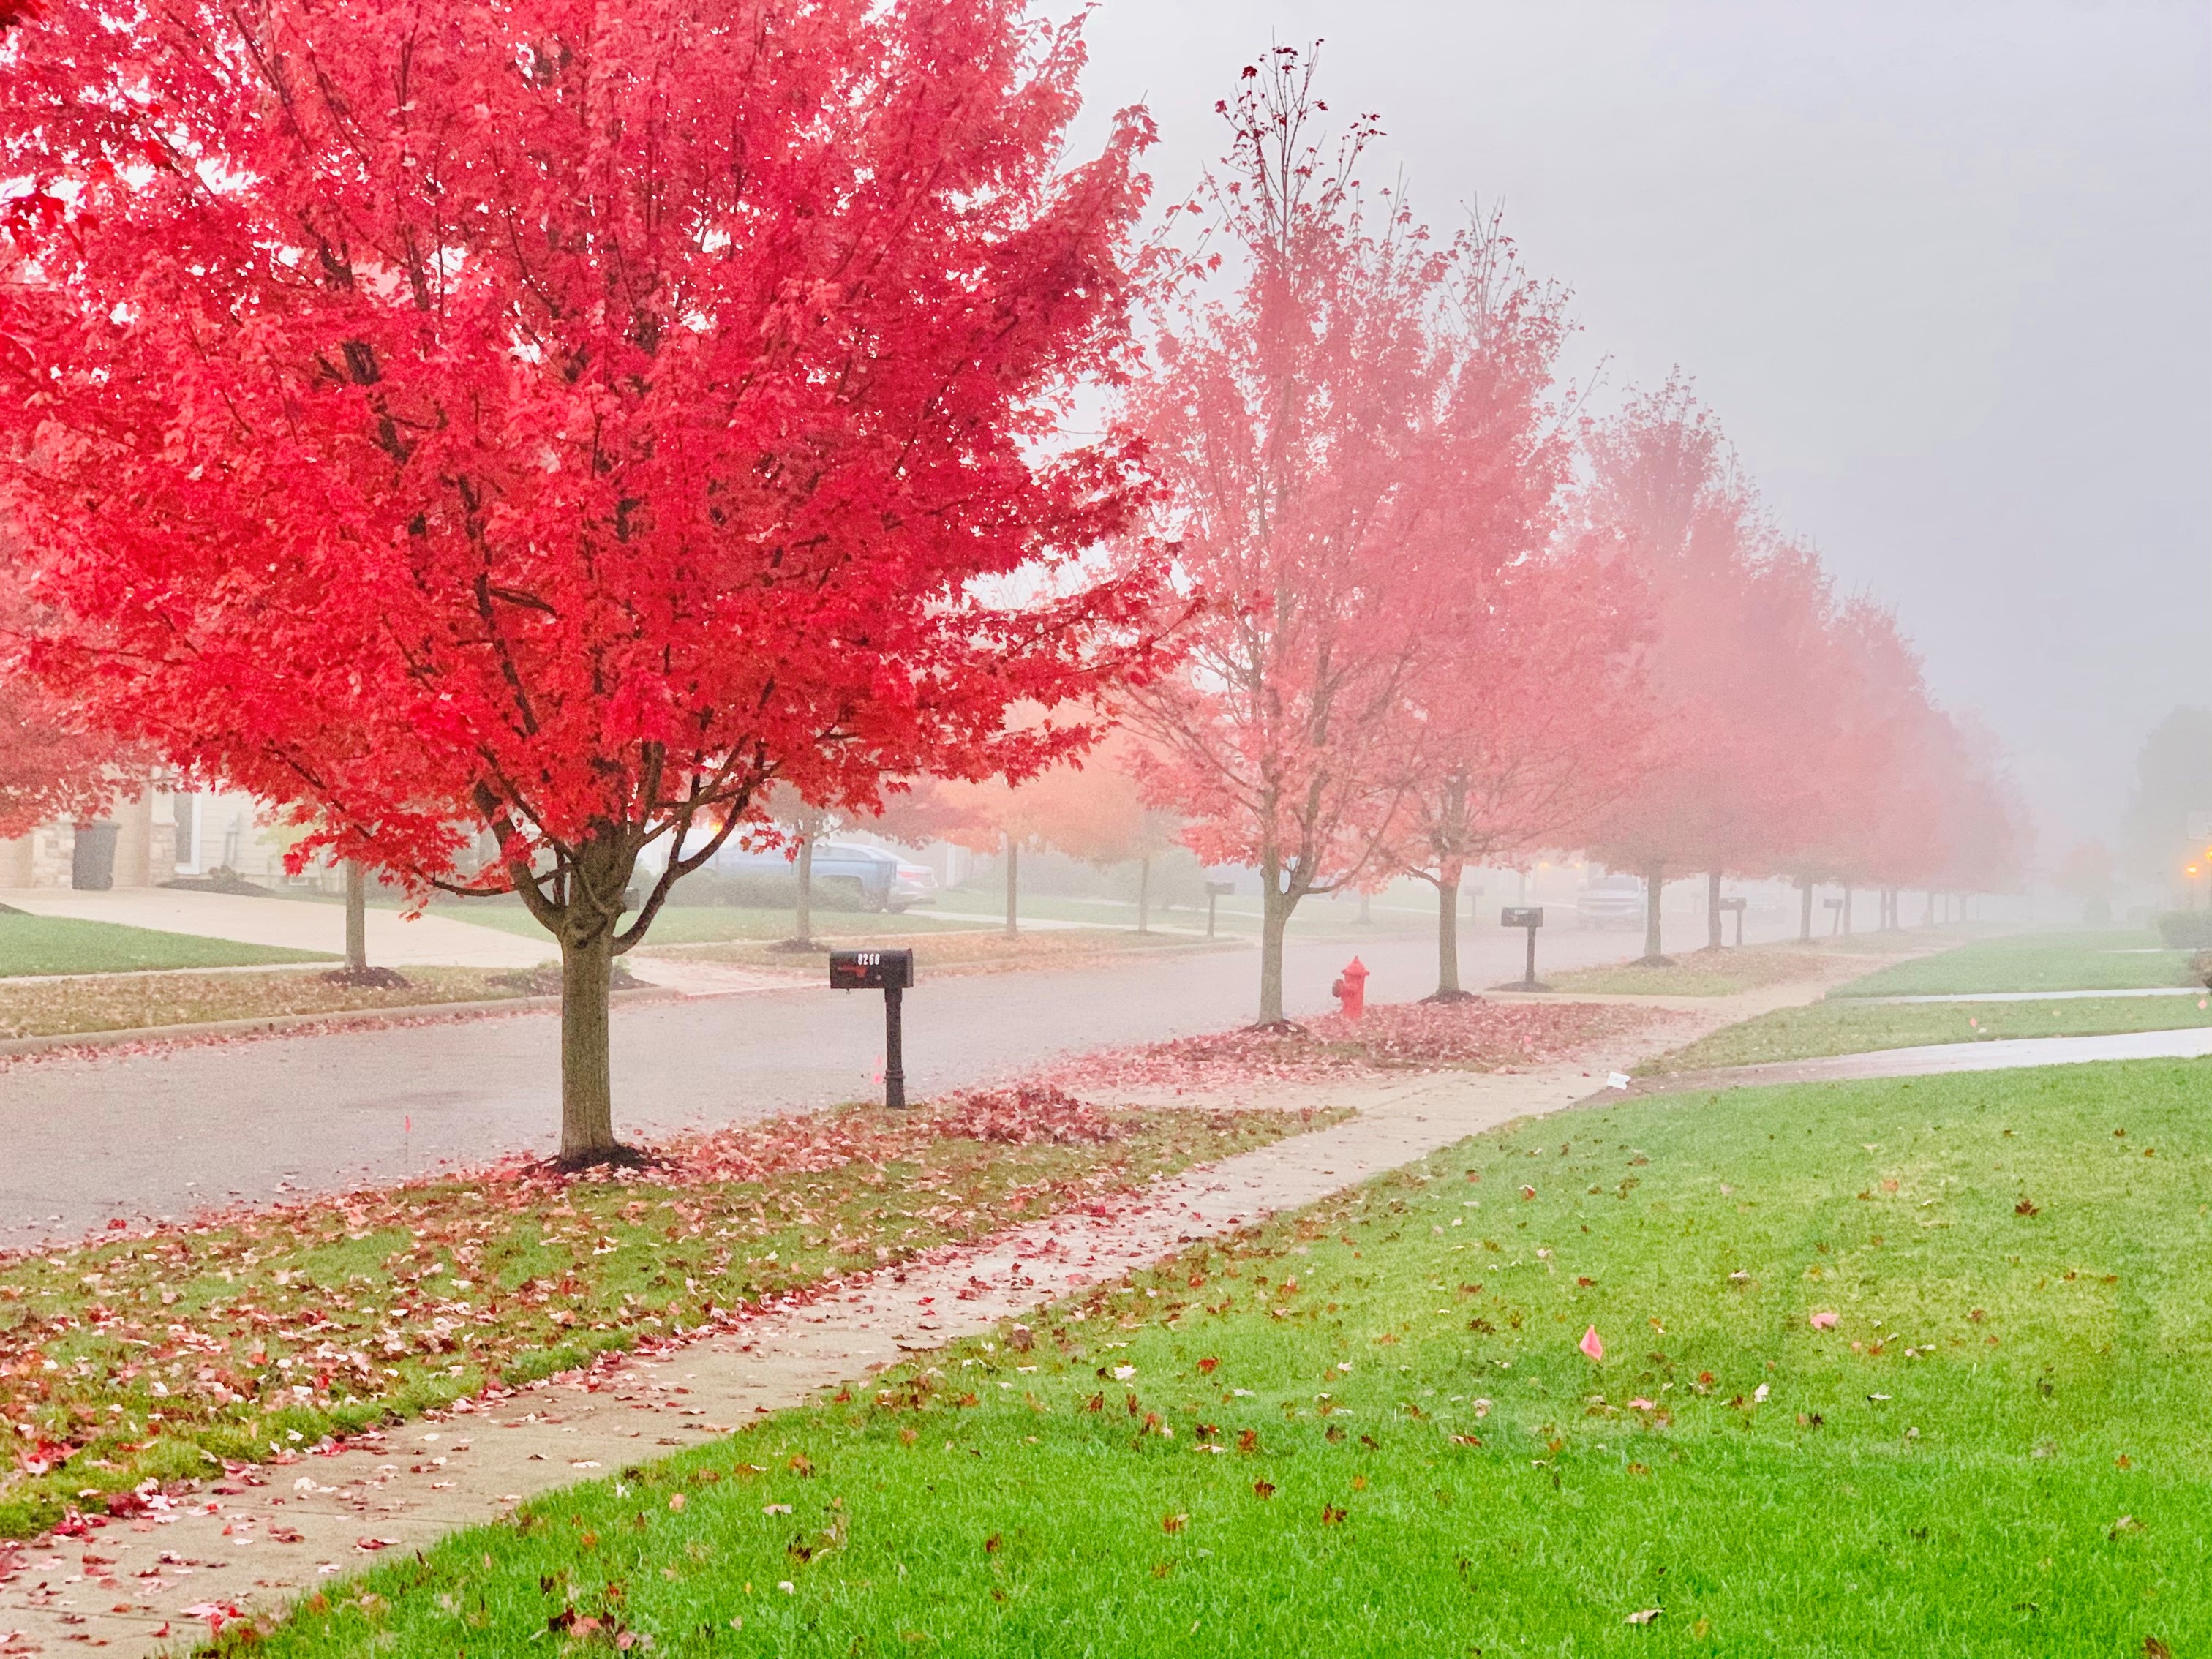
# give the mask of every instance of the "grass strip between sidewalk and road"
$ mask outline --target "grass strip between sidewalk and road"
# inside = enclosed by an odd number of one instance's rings
[[[839,915],[832,926],[817,928],[821,952],[796,954],[764,941],[745,940],[685,944],[653,941],[649,955],[682,961],[701,961],[759,968],[819,968],[830,947],[910,948],[915,951],[916,972],[924,975],[1078,966],[1093,958],[1144,952],[1249,949],[1242,941],[1209,942],[1182,934],[1094,927],[1027,931],[1010,939],[1000,929],[948,927],[939,932],[888,931],[870,934],[844,934],[842,925],[851,918]]]
[[[334,957],[322,953],[141,928],[119,924],[0,910],[0,980],[27,975],[94,974],[335,961]]]
[[[791,937],[795,926],[794,912],[788,907],[671,904],[657,914],[647,938],[653,946],[743,941],[773,942]],[[814,911],[817,934],[874,941],[887,934],[971,932],[985,924],[958,919],[941,919],[924,913],[886,914],[820,905]],[[432,902],[427,915],[484,927],[553,945],[544,928],[516,898],[446,899]]]
[[[2164,950],[2157,935],[2148,932],[2075,932],[2019,934],[1978,942],[1879,969],[1831,993],[1832,998],[2084,989],[2153,988],[2202,983],[2191,974],[2190,952]]]
[[[158,1227],[49,1253],[0,1259],[0,1536],[21,1536],[149,1479],[177,1481],[445,1405],[496,1382],[512,1386],[583,1364],[597,1353],[716,1324],[747,1306],[1143,1186],[1158,1176],[1339,1120],[1339,1113],[1103,1110],[1028,1085],[952,1097],[902,1113],[858,1106],[685,1139],[661,1149],[659,1164],[631,1176],[568,1178],[519,1162],[459,1176]]]
[[[1936,1044],[2199,1028],[2212,1024],[2208,997],[2122,997],[2046,1002],[1972,1002],[1911,1005],[1879,1004],[1838,1000],[1783,1009],[1729,1027],[1636,1068],[1642,1076],[1686,1073],[1739,1066]]]
[[[507,1656],[643,1648],[665,1656],[1033,1655],[1536,1654],[2198,1653],[2212,1644],[2212,1462],[2201,1405],[2212,1384],[2212,1230],[2199,1173],[2212,1149],[2203,1063],[2148,1063],[1646,1098],[1510,1127],[1036,1317],[1033,1347],[1006,1327],[708,1445],[622,1469],[312,1595],[287,1621],[240,1633],[257,1654],[313,1659],[386,1653]]]

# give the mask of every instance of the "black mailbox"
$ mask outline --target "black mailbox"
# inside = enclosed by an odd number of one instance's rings
[[[913,951],[909,949],[871,951],[839,951],[830,953],[830,988],[844,990],[902,990],[914,987]]]
[[[1720,901],[1719,908],[1723,912],[1744,912],[1747,907],[1747,899],[1738,896],[1723,898]]]
[[[832,951],[830,957],[830,988],[841,990],[881,990],[885,995],[884,1088],[886,1106],[896,1110],[905,1106],[902,1046],[902,992],[914,985],[914,959],[911,949]]]
[[[1525,928],[1527,938],[1527,956],[1523,979],[1517,987],[1499,988],[1537,991],[1549,988],[1535,979],[1535,945],[1537,930],[1543,925],[1544,914],[1542,907],[1503,907],[1501,913],[1501,927]]]
[[[1218,897],[1233,895],[1236,884],[1232,881],[1207,880],[1204,885],[1207,898],[1207,921],[1206,938],[1212,939],[1216,934],[1216,907]]]
[[[1733,913],[1735,918],[1735,945],[1740,947],[1743,943],[1744,920],[1747,907],[1747,899],[1742,896],[1724,897],[1719,901],[1719,909],[1723,913]]]

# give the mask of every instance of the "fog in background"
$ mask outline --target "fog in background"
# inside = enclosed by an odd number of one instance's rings
[[[1322,88],[1335,115],[1377,111],[1388,131],[1364,178],[1389,185],[1402,164],[1420,216],[1448,231],[1469,202],[1502,200],[1530,268],[1574,289],[1578,374],[1605,373],[1595,408],[1681,363],[1719,415],[1780,521],[1818,545],[1841,586],[1889,602],[1922,650],[1938,699],[1982,714],[2008,746],[2049,864],[2076,835],[2112,838],[2144,734],[2171,706],[2212,698],[2212,7],[2201,3],[1686,3],[1681,0],[1103,0],[1091,18],[1085,139],[1122,103],[1148,102],[1162,131],[1151,161],[1161,205],[1184,192],[1225,141],[1213,103],[1233,92],[1237,69],[1270,45],[1324,41]]]

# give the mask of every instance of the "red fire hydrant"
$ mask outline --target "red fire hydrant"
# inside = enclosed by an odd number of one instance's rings
[[[1340,1012],[1347,1018],[1356,1020],[1364,1015],[1364,985],[1370,972],[1356,955],[1343,969],[1331,988],[1331,994],[1340,1000]]]

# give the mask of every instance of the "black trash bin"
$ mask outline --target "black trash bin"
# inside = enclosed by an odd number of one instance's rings
[[[118,826],[112,822],[76,825],[73,847],[72,887],[79,890],[107,890],[112,889]]]

